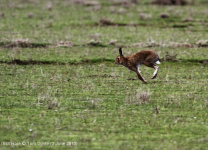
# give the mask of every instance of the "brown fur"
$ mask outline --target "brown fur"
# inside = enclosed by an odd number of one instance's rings
[[[117,57],[115,61],[116,64],[125,66],[127,68],[132,71],[134,71],[137,75],[139,79],[145,83],[147,83],[141,75],[139,70],[139,66],[144,65],[145,65],[154,69],[155,69],[155,71],[152,77],[153,80],[157,75],[157,72],[159,67],[154,64],[158,61],[159,61],[159,58],[155,51],[149,50],[144,50],[133,54],[127,57],[125,57],[122,53],[122,51],[120,47],[119,50],[120,55],[118,56]]]

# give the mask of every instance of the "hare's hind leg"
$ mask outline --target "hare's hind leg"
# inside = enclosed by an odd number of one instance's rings
[[[153,66],[153,67],[155,70],[152,77],[150,78],[152,79],[156,78],[159,67],[160,66]]]
[[[159,67],[159,66],[154,65],[153,63],[145,62],[144,61],[144,65],[145,65],[149,67],[154,69],[155,70],[151,78],[152,79],[156,78]]]

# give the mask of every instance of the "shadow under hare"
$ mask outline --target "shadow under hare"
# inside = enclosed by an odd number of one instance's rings
[[[135,72],[140,80],[144,82],[145,84],[147,83],[145,79],[141,76],[140,72],[142,72],[139,69],[141,65],[145,65],[154,69],[155,70],[151,78],[152,79],[156,78],[158,72],[159,66],[156,66],[156,64],[160,64],[159,57],[154,51],[150,50],[143,50],[126,57],[124,56],[122,52],[122,48],[119,48],[119,53],[120,55],[116,57],[115,64],[122,65],[126,67],[128,69]]]

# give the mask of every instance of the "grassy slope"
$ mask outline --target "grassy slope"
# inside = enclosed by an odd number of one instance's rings
[[[102,7],[98,11],[93,7],[74,5],[67,1],[61,2],[52,1],[52,10],[47,9],[49,3],[38,1],[19,2],[1,1],[1,5],[10,7],[1,7],[5,17],[1,18],[0,31],[0,41],[10,41],[29,38],[30,42],[45,43],[51,43],[53,47],[43,48],[10,48],[0,47],[0,123],[0,138],[0,142],[39,142],[77,142],[79,146],[70,146],[74,149],[203,149],[207,147],[207,116],[208,98],[206,93],[207,89],[208,67],[196,62],[190,63],[190,60],[207,60],[207,48],[184,48],[168,46],[172,43],[189,43],[193,44],[200,39],[207,39],[207,19],[206,6],[197,1],[197,6],[173,7],[160,7],[147,5],[146,1],[137,6],[124,7],[126,12],[121,14],[115,13],[122,7],[118,6],[110,7],[112,2],[100,1]],[[113,64],[114,58],[118,55],[117,48],[108,45],[110,41],[115,39],[117,46],[125,46],[123,54],[128,55],[139,50],[146,49],[151,40],[161,45],[157,47],[151,47],[162,57],[168,54],[172,55],[177,54],[177,59],[185,60],[185,62],[164,62],[160,65],[160,69],[157,79],[151,80],[153,69],[142,67],[142,74],[149,84],[145,85],[138,81],[135,74],[122,67]],[[107,18],[116,23],[131,23],[141,25],[137,27],[129,26],[118,26],[103,27],[95,25],[101,18]],[[29,60],[34,60],[42,62],[52,62],[54,65],[7,65],[12,59]],[[4,146],[0,143],[0,149],[40,149],[40,146]],[[71,41],[75,46],[66,48],[55,47],[58,41]],[[92,39],[100,41],[105,47],[86,46]],[[153,15],[150,20],[139,20],[139,13],[145,13]],[[159,14],[167,11],[172,16],[169,20],[160,19]],[[140,95],[145,92],[148,96],[146,104],[138,104],[141,100]],[[46,146],[42,149],[65,149],[67,146]],[[190,23],[180,21],[187,17],[191,17],[195,20]],[[188,25],[188,28],[172,28],[172,25]],[[88,59],[88,63],[79,63]]]

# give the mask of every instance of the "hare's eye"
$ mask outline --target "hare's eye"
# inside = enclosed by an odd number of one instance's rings
[[[117,59],[119,60],[121,58],[118,57]]]

